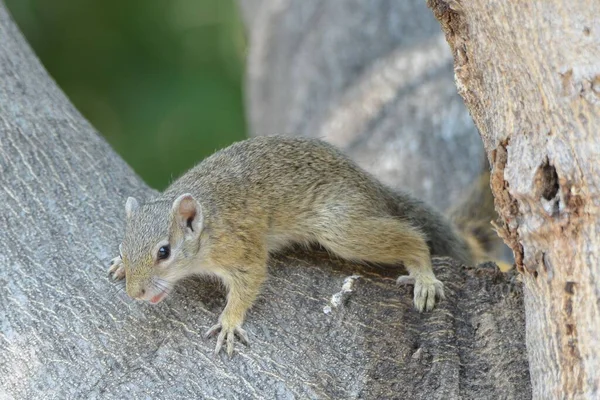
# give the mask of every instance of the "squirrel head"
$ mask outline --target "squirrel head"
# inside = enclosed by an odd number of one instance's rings
[[[134,198],[128,197],[126,204],[126,229],[124,239],[120,247],[121,255],[126,275],[126,291],[130,297],[156,304],[164,299],[177,281],[189,275],[189,266],[195,259],[200,248],[200,238],[203,228],[203,215],[201,206],[191,194],[183,194],[172,202],[161,200],[140,205]]]

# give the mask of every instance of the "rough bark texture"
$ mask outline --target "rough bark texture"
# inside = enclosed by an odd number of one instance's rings
[[[252,340],[250,348],[239,347],[234,360],[212,356],[214,342],[200,336],[215,321],[224,303],[223,290],[208,281],[190,280],[180,285],[169,299],[155,307],[130,301],[120,285],[107,280],[107,261],[116,254],[123,228],[124,200],[128,194],[143,198],[154,194],[109,147],[75,109],[47,75],[0,3],[0,202],[1,206],[0,299],[0,398],[32,399],[37,398],[174,398],[428,398],[525,399],[531,397],[524,345],[524,316],[520,286],[490,267],[464,268],[443,259],[434,260],[437,276],[447,284],[447,298],[431,313],[420,315],[411,308],[411,290],[393,285],[397,270],[363,267],[328,259],[323,253],[275,256],[269,279],[259,303],[251,310],[246,327]],[[346,276],[360,274],[343,306],[324,313],[332,295],[339,292]]]
[[[452,57],[438,24],[423,0],[349,0],[341,1],[319,0],[241,0],[248,27],[249,47],[247,74],[247,109],[251,133],[255,135],[285,134],[323,138],[341,147],[363,166],[391,186],[408,190],[441,209],[446,209],[460,199],[465,189],[482,171],[484,160],[483,147],[472,121],[456,89],[452,72]]]
[[[528,349],[534,398],[600,398],[600,388],[600,179],[600,3],[596,1],[568,1],[548,0],[528,2],[488,1],[452,1],[430,0],[429,4],[442,26],[454,54],[457,85],[481,133],[493,170],[492,184],[497,208],[504,222],[501,232],[513,250],[525,283]]]

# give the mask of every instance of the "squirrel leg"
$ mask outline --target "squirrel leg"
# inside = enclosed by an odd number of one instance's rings
[[[351,260],[362,260],[375,263],[392,264],[403,263],[408,271],[410,276],[397,278],[399,284],[414,284],[414,306],[419,311],[430,310],[434,308],[436,296],[440,298],[444,298],[443,284],[435,276],[432,269],[430,252],[423,234],[408,223],[392,217],[376,217],[357,219],[344,217],[339,215],[334,218],[328,218],[327,224],[321,224],[327,228],[318,233],[319,242],[334,253],[343,258]]]
[[[260,288],[265,279],[267,270],[266,261],[262,264],[245,267],[228,269],[224,278],[225,283],[228,289],[227,303],[217,323],[207,331],[206,337],[212,336],[218,332],[217,342],[215,350],[215,354],[219,353],[226,341],[226,348],[227,354],[231,357],[233,353],[235,338],[236,334],[241,342],[247,345],[249,341],[246,332],[242,327],[247,310],[252,306],[260,291]]]

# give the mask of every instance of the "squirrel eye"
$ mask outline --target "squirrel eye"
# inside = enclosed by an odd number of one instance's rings
[[[170,248],[167,244],[167,246],[162,246],[158,251],[158,258],[159,260],[163,260],[168,258],[170,254]]]

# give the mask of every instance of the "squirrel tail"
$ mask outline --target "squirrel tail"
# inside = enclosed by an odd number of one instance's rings
[[[455,224],[469,248],[474,262],[479,263],[493,260],[504,273],[512,268],[512,254],[493,228],[492,221],[496,220],[497,216],[494,205],[494,200],[490,185],[490,173],[488,168],[466,192],[463,200],[449,209],[447,215]]]

